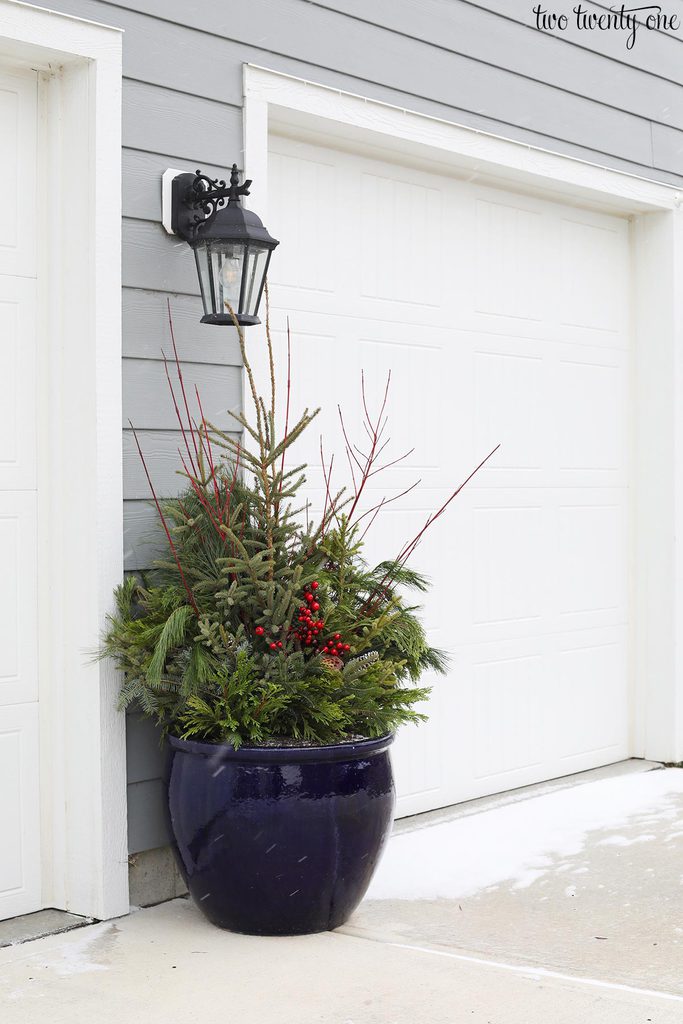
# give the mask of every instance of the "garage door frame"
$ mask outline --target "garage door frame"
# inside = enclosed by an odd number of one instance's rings
[[[675,286],[683,280],[683,214],[680,193],[675,187],[513,141],[250,64],[244,64],[244,134],[245,174],[255,180],[258,213],[267,218],[269,130],[279,129],[307,141],[390,156],[494,186],[526,192],[539,197],[628,217],[631,225],[632,280],[631,309],[634,338],[632,507],[633,537],[631,599],[631,755],[669,762],[683,761],[683,544],[675,528],[683,512],[683,365],[683,288]],[[252,351],[257,370],[265,369],[264,347],[252,336]]]
[[[38,71],[42,185],[38,195],[39,306],[38,310],[39,372],[38,529],[38,599],[42,904],[104,919],[128,912],[126,829],[125,717],[116,710],[117,676],[111,664],[93,661],[106,614],[112,605],[112,590],[122,577],[121,329],[120,324],[122,35],[120,30],[6,0],[0,0],[0,61]]]

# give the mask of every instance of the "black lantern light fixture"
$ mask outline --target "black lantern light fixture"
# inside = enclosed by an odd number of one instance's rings
[[[279,243],[269,233],[258,216],[241,205],[241,197],[249,195],[250,179],[240,185],[237,165],[233,163],[229,186],[222,180],[209,178],[197,169],[197,173],[167,171],[163,177],[164,223],[166,229],[184,239],[194,250],[204,311],[201,323],[234,325],[233,314],[241,326],[260,324],[258,313],[272,251]]]

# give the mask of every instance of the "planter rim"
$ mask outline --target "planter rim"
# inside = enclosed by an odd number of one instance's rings
[[[180,752],[207,756],[219,761],[252,762],[271,764],[314,762],[329,762],[360,759],[384,752],[394,742],[394,734],[390,733],[380,737],[315,746],[287,746],[249,747],[243,746],[237,749],[228,744],[200,742],[191,740],[185,740],[169,735],[168,740],[171,747]]]

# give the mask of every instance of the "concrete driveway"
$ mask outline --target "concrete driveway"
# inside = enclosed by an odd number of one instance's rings
[[[470,1022],[477,1024],[679,1024],[683,1019],[683,770],[634,771],[619,769],[570,784],[563,782],[400,823],[369,894],[348,925],[334,933],[290,939],[264,939],[234,935],[209,926],[188,900],[178,900],[119,919],[0,950],[0,1019],[4,1023],[162,1024],[239,1018],[247,1024],[432,1024]]]

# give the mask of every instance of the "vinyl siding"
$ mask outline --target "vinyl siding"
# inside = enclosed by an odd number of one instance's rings
[[[239,354],[232,331],[199,326],[200,306],[193,259],[187,246],[172,242],[160,226],[160,175],[169,165],[221,174],[234,160],[242,164],[242,64],[249,61],[337,88],[662,181],[683,184],[683,34],[640,31],[635,48],[627,52],[622,34],[569,30],[556,36],[536,31],[530,0],[251,0],[247,3],[208,0],[142,0],[113,4],[90,0],[51,0],[51,8],[124,28],[123,201],[124,499],[126,568],[143,569],[154,553],[153,516],[128,421],[135,424],[161,494],[171,494],[177,483],[177,432],[166,390],[160,349],[169,347],[165,301],[171,299],[180,353],[188,380],[199,385],[211,416],[221,417],[240,402]],[[129,720],[129,828],[131,852],[165,843],[159,776],[163,757],[151,726]],[[683,16],[683,0],[669,0],[666,10]],[[570,12],[574,2],[559,2],[553,10]],[[587,8],[607,9],[609,4],[587,3]]]

